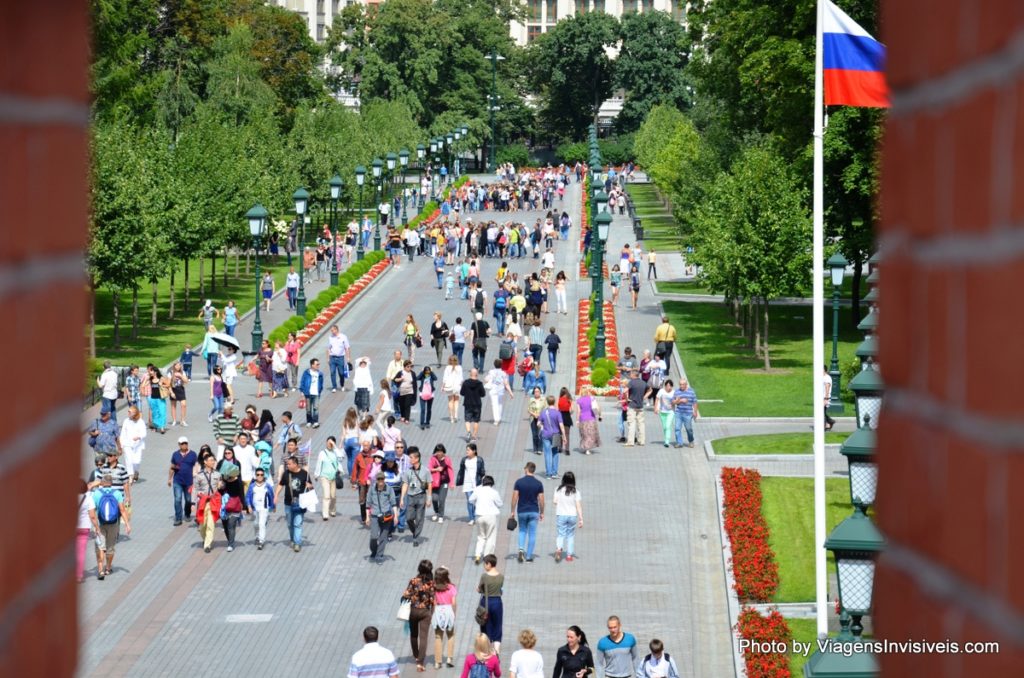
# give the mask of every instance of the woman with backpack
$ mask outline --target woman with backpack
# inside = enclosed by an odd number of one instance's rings
[[[419,562],[417,575],[411,579],[402,595],[402,599],[410,601],[410,613],[409,620],[411,649],[416,665],[416,671],[421,672],[425,671],[428,636],[428,631],[434,611],[435,601],[435,591],[432,561],[424,559]]]
[[[501,674],[500,660],[497,653],[498,642],[493,645],[487,633],[481,633],[477,636],[474,646],[474,652],[469,654],[465,659],[461,678],[500,678]]]
[[[420,430],[430,429],[432,416],[432,406],[436,389],[436,384],[437,378],[430,366],[425,366],[419,375],[415,376],[418,386],[418,397],[420,408]]]
[[[601,412],[597,403],[591,393],[591,388],[588,386],[583,388],[583,392],[574,405],[574,409],[579,425],[582,451],[589,456],[592,451],[601,445],[597,422],[602,420]]]

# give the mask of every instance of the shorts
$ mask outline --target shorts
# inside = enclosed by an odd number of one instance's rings
[[[98,549],[103,550],[108,554],[113,554],[115,551],[120,529],[120,521],[108,524],[99,523],[99,530],[96,535],[96,544]]]
[[[272,297],[272,290],[263,290],[262,292],[264,300],[265,299],[271,299]]]
[[[465,421],[468,423],[479,423],[481,419],[482,408],[471,408],[467,407],[465,410]]]

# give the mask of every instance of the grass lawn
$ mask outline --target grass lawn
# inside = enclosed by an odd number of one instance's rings
[[[712,293],[698,281],[691,280],[685,281],[660,281],[656,282],[658,293],[697,294],[708,295]]]
[[[772,373],[763,372],[763,359],[756,357],[741,336],[740,328],[733,325],[729,311],[723,303],[666,301],[664,307],[677,331],[677,345],[687,374],[700,399],[724,401],[701,403],[700,410],[703,416],[813,416],[811,314],[810,306],[772,306],[770,313],[769,339]],[[844,364],[853,359],[855,348],[864,338],[850,322],[849,313],[840,313],[839,364]],[[831,353],[830,341],[826,348],[826,357]]]
[[[813,454],[813,436],[811,432],[801,433],[763,434],[759,435],[739,436],[714,440],[713,444],[716,455],[752,454]],[[850,434],[837,432],[826,432],[826,444],[842,444]]]
[[[806,655],[799,653],[792,653],[789,655],[791,676],[803,676],[802,670],[803,666],[809,658],[810,654],[816,649],[817,627],[815,619],[788,619],[787,617],[786,622],[791,631],[793,640],[799,641],[802,643],[811,643],[812,652]]]
[[[813,478],[763,477],[761,481],[762,497],[762,511],[770,530],[769,544],[774,551],[779,568],[779,588],[772,602],[802,602],[813,601],[815,597],[814,562]],[[849,494],[849,481],[844,478],[827,478],[826,483],[826,530],[830,531],[853,512]],[[829,570],[834,570],[833,560],[829,555]]]

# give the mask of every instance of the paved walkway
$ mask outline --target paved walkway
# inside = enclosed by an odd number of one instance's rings
[[[378,624],[384,645],[396,650],[403,672],[413,672],[406,635],[395,616],[401,592],[422,557],[449,566],[459,590],[458,656],[470,649],[479,570],[472,563],[472,528],[465,523],[463,497],[449,496],[447,514],[458,519],[425,525],[425,542],[416,549],[403,538],[390,545],[384,565],[368,564],[368,532],[358,525],[355,495],[346,485],[337,518],[324,524],[317,515],[306,516],[304,551],[295,555],[286,545],[287,534],[280,512],[270,522],[268,548],[256,552],[249,523],[240,528],[245,544],[230,554],[220,534],[212,554],[203,554],[196,530],[172,525],[171,495],[166,483],[167,461],[178,435],[188,435],[194,448],[213,439],[206,417],[209,383],[196,380],[187,390],[193,409],[189,428],[170,428],[165,436],[151,433],[142,467],[142,481],[135,487],[133,533],[119,543],[114,574],[102,582],[90,577],[82,586],[80,675],[135,676],[209,673],[211,664],[254,675],[337,675],[346,670],[363,625]],[[608,416],[602,425],[603,446],[595,455],[562,457],[561,471],[576,471],[584,506],[585,528],[577,534],[578,562],[555,564],[552,515],[541,525],[536,563],[516,564],[509,533],[500,529],[497,551],[506,578],[503,658],[516,648],[515,635],[523,627],[533,628],[549,671],[568,624],[579,624],[597,642],[608,614],[617,614],[643,644],[655,636],[662,638],[685,676],[728,676],[733,668],[712,471],[700,450],[666,450],[657,445],[631,452],[614,445],[615,420]],[[371,356],[377,379],[400,340],[402,318],[411,311],[424,326],[437,309],[451,325],[455,316],[470,317],[467,302],[446,300],[434,286],[430,262],[419,260],[388,272],[337,320],[354,343],[353,354]],[[519,389],[507,405],[502,426],[481,425],[480,451],[507,502],[525,460],[541,461],[530,452],[524,399]],[[407,441],[428,450],[443,441],[457,462],[464,446],[462,425],[444,421],[444,403],[438,403],[430,431],[406,426]],[[575,350],[575,314],[545,317],[566,342],[550,391],[571,384]],[[620,308],[620,336],[639,347],[651,336],[658,313],[653,296],[646,295],[635,320]],[[352,402],[353,392],[326,393],[321,409],[322,426],[311,434],[317,451],[328,434],[339,434],[344,411]],[[276,417],[289,408],[302,420],[296,397],[255,400],[255,381],[240,377],[238,404],[270,408]],[[576,235],[556,246],[557,268],[573,274],[578,257]],[[579,187],[573,183],[565,201],[578,225]],[[306,346],[304,356],[327,355],[323,338]],[[525,258],[511,267],[522,274],[534,271],[537,262]],[[498,261],[484,260],[483,277],[492,279]],[[656,439],[653,416],[648,416],[648,438]],[[83,445],[83,470],[89,467],[91,455]],[[549,501],[556,483],[547,481]],[[433,357],[426,346],[418,357]]]

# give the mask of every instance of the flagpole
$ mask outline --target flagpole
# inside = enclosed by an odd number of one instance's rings
[[[813,329],[813,414],[814,484],[816,615],[818,637],[827,635],[827,591],[826,552],[824,546],[826,538],[825,501],[824,416],[824,390],[822,378],[824,367],[824,267],[823,234],[823,42],[824,0],[817,0],[815,68],[813,147]]]

